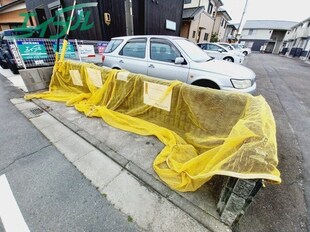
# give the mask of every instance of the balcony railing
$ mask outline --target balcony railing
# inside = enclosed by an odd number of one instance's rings
[[[310,36],[310,28],[302,28],[298,30],[297,29],[296,36],[298,38],[305,38],[309,36]]]

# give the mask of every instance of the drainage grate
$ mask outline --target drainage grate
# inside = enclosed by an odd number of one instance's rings
[[[42,113],[44,113],[42,112],[44,111],[39,108],[32,108],[34,109],[30,109],[30,112],[34,114],[34,115],[38,115]]]

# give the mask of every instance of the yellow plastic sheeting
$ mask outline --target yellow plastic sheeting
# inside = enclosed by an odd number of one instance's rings
[[[25,99],[38,98],[43,98],[54,101],[62,101],[91,117],[101,117],[105,122],[114,127],[142,135],[154,135],[166,146],[155,159],[153,164],[153,168],[162,180],[173,189],[180,191],[194,191],[209,180],[215,175],[224,175],[247,179],[255,179],[259,178],[281,183],[280,174],[277,168],[278,163],[275,130],[275,122],[270,108],[263,97],[254,97],[250,95],[230,92],[213,90],[189,85],[175,81],[172,82],[140,75],[130,74],[120,71],[103,68],[88,64],[65,61],[55,65],[49,92],[31,95],[27,95]],[[154,97],[150,91],[155,91],[159,97],[154,103],[149,103]]]

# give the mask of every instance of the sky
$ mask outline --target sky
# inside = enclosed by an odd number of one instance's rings
[[[278,20],[295,21],[299,22],[304,20],[310,17],[310,0],[296,0],[292,1],[284,0],[248,0],[247,8],[244,17],[242,25],[244,25],[246,20]],[[246,0],[222,0],[223,4],[224,4],[223,8],[228,12],[232,19],[229,23],[240,23],[241,16],[246,2]]]

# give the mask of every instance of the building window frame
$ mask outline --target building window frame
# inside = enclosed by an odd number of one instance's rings
[[[210,14],[211,16],[213,9],[213,3],[212,5],[211,1],[209,1],[208,9],[207,10],[208,14]]]
[[[209,35],[210,34],[205,32],[204,37],[204,41],[208,41]]]
[[[196,33],[195,29],[192,33],[192,38],[195,38],[196,34]]]

